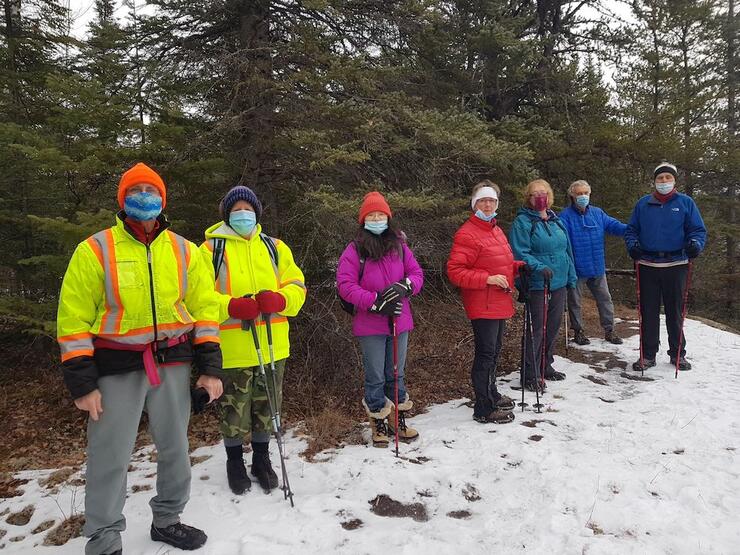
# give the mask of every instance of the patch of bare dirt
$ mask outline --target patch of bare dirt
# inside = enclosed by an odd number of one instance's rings
[[[49,529],[55,524],[55,520],[46,520],[41,523],[32,530],[32,534],[37,534],[45,531]]]
[[[471,502],[475,502],[481,500],[481,495],[480,497],[479,492],[475,486],[469,483],[467,483],[462,491],[462,494],[467,501]]]
[[[152,486],[148,484],[135,484],[137,485],[133,485],[131,489],[132,493],[137,493],[143,491],[148,491],[152,490]]]
[[[388,517],[396,517],[411,518],[418,522],[424,522],[430,520],[425,506],[420,503],[415,503],[405,504],[395,500],[384,494],[381,494],[368,502],[371,506],[371,512],[379,516]]]
[[[49,475],[46,479],[40,481],[40,484],[46,488],[53,489],[65,482],[69,479],[71,475],[75,473],[78,469],[71,467],[66,467],[58,470]]]
[[[12,475],[3,473],[0,477],[0,498],[10,498],[23,495],[24,491],[19,487],[29,482],[29,479],[22,479],[14,478]]]
[[[538,434],[534,434],[536,435],[529,436],[529,438],[528,439],[535,442],[538,442],[543,439],[543,436]]]
[[[634,381],[642,381],[646,382],[651,381],[656,381],[652,378],[635,373],[622,372],[620,375],[623,378]]]
[[[210,455],[192,456],[191,454],[190,459],[191,466],[193,466],[201,463],[213,457]]]
[[[472,515],[471,511],[465,510],[457,510],[455,511],[451,511],[447,513],[447,516],[451,518],[458,519],[466,519],[470,518]]]
[[[547,423],[556,428],[557,424],[551,420],[547,419],[534,419],[528,421],[522,422],[521,425],[527,427],[532,428],[536,428],[538,424],[543,423]]]
[[[355,530],[363,526],[363,521],[357,518],[355,518],[350,520],[341,522],[340,524],[344,530]]]
[[[582,377],[596,384],[604,386],[608,385],[608,382],[605,380],[596,376],[590,375],[582,375]]]

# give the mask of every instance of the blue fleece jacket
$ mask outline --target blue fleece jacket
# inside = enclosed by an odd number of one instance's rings
[[[539,213],[529,208],[524,207],[519,209],[509,233],[509,241],[516,259],[524,261],[533,271],[530,283],[530,290],[544,290],[544,280],[541,271],[549,267],[553,272],[550,288],[554,290],[567,286],[574,288],[577,280],[570,243],[565,228],[553,211],[548,210],[548,220],[541,220]]]
[[[685,248],[690,241],[695,241],[702,251],[705,245],[707,232],[699,210],[693,199],[683,193],[676,193],[666,202],[662,203],[652,195],[643,196],[635,205],[625,235],[625,242],[628,250],[637,245],[643,252],[642,260],[653,262],[673,262],[687,259]]]
[[[622,237],[627,229],[627,225],[610,216],[598,207],[589,205],[583,213],[576,206],[571,205],[560,213],[559,217],[565,226],[569,236],[574,256],[575,267],[578,278],[590,278],[605,275],[605,260],[604,239],[605,233]]]

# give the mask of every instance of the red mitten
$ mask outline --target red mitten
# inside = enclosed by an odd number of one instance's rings
[[[286,299],[280,294],[273,291],[263,291],[254,296],[259,304],[259,309],[262,313],[271,314],[279,313],[286,308]]]
[[[241,320],[254,320],[260,313],[259,303],[254,298],[232,298],[229,303],[228,310],[229,315],[233,318]]]

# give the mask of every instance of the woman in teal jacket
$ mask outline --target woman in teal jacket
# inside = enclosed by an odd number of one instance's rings
[[[547,380],[562,380],[566,375],[553,369],[553,351],[563,315],[567,288],[575,288],[577,280],[571,247],[565,227],[551,208],[554,198],[551,186],[545,180],[539,179],[529,183],[524,190],[524,206],[520,208],[511,228],[509,240],[516,259],[524,261],[532,271],[520,285],[528,302],[532,317],[531,339],[528,331],[526,339],[527,345],[531,345],[525,365],[525,385],[530,391],[538,387],[544,392],[545,382],[537,377],[542,375]],[[543,324],[545,313],[545,304],[547,304],[546,337],[543,337]],[[544,362],[542,356],[543,339],[545,343],[545,353]],[[546,285],[549,293],[548,300],[544,295]]]

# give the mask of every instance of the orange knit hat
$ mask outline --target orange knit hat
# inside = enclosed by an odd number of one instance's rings
[[[381,193],[374,191],[365,195],[363,202],[360,208],[358,221],[361,225],[369,213],[376,211],[384,212],[390,219],[392,216],[392,212],[387,202]]]
[[[123,174],[119,182],[117,197],[119,206],[123,209],[125,196],[128,189],[134,185],[145,184],[149,184],[155,187],[159,192],[162,198],[162,208],[166,207],[166,187],[160,175],[144,163],[138,163]]]

